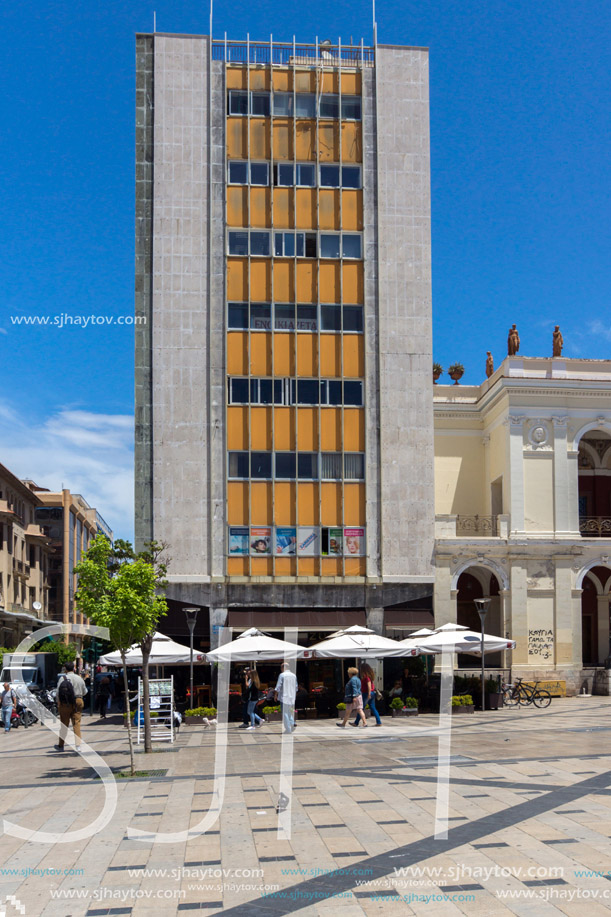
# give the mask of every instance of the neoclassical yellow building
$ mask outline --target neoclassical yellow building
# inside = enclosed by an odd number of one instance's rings
[[[513,638],[517,649],[505,659],[491,659],[492,664],[511,666],[514,674],[529,678],[566,680],[567,694],[588,690],[607,693],[607,674],[603,664],[610,653],[611,531],[611,361],[507,357],[493,375],[478,386],[442,385],[434,386],[436,550],[435,625],[453,621],[480,629],[474,598],[492,596],[485,630]]]

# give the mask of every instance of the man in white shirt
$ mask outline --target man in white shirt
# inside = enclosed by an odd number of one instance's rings
[[[59,742],[54,746],[58,750],[63,751],[67,732],[67,727],[72,723],[75,739],[75,748],[79,750],[81,741],[81,716],[84,705],[84,698],[87,693],[87,688],[83,679],[74,672],[74,662],[68,662],[65,667],[67,673],[59,676],[57,693],[59,713],[61,724]],[[71,687],[70,693],[74,695],[73,704],[66,696],[61,682],[68,682]]]
[[[297,690],[297,683],[295,674],[289,670],[289,663],[284,663],[281,668],[281,672],[279,676],[275,690],[276,699],[281,701],[284,726],[284,732],[289,733],[293,732],[295,728],[295,701]]]

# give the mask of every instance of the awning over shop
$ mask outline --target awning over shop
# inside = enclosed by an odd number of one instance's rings
[[[288,609],[274,610],[255,609],[247,610],[234,610],[230,609],[228,613],[228,626],[238,629],[255,627],[264,631],[277,631],[282,630],[286,627],[298,628],[300,632],[313,631],[327,631],[331,632],[354,625],[366,626],[366,614],[364,610],[354,610],[332,609],[325,610],[301,609],[292,610]]]
[[[434,628],[434,616],[432,611],[427,609],[394,609],[390,608],[385,611],[385,627],[404,630],[425,627]]]

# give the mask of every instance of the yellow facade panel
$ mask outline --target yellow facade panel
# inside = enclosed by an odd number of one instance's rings
[[[342,161],[352,163],[361,163],[363,158],[362,153],[362,131],[361,122],[342,121]]]
[[[293,228],[294,216],[293,189],[285,188],[275,188],[273,198],[274,227],[277,229],[288,228]]]
[[[298,525],[319,525],[319,493],[318,484],[306,482],[299,482],[298,491]]]
[[[246,89],[248,76],[245,67],[228,67],[226,69],[226,83],[227,89]]]
[[[293,123],[292,119],[280,118],[274,118],[273,128],[274,148],[274,161],[293,161]]]
[[[341,74],[341,82],[342,94],[351,95],[361,95],[362,90],[361,87],[361,74],[358,72],[349,72],[343,71]]]
[[[347,526],[364,526],[366,518],[365,513],[365,485],[356,483],[344,483],[344,521]]]
[[[278,376],[295,376],[295,334],[292,332],[284,332],[282,333],[276,333],[274,337],[274,360],[273,375]]]
[[[333,121],[319,121],[319,153],[320,161],[325,162],[339,162],[339,122]]]
[[[331,482],[323,482],[321,485],[321,524],[324,526],[336,526],[342,524],[342,487],[341,483]]]
[[[271,332],[261,332],[251,335],[250,371],[252,375],[259,376],[272,376],[272,337]]]
[[[310,261],[297,261],[297,301],[301,303],[317,303],[317,279],[316,264]]]
[[[312,120],[298,120],[295,125],[296,143],[296,157],[297,161],[316,160],[316,123]]]
[[[251,406],[251,421],[250,425],[251,433],[251,449],[255,451],[272,451],[273,447],[272,422],[272,407]]]
[[[296,188],[296,227],[302,229],[316,229],[316,190],[312,188]]]
[[[292,91],[292,71],[288,70],[289,69],[283,70],[274,68],[273,77],[273,85],[274,91],[281,91],[283,92]]]
[[[249,484],[246,482],[228,482],[227,486],[228,502],[228,523],[232,525],[247,525],[249,521]]]
[[[331,93],[335,94],[339,93],[339,71],[333,70],[328,71],[323,71],[322,86],[321,91],[325,93]]]
[[[321,451],[334,452],[341,451],[342,445],[342,418],[341,409],[337,408],[325,408],[321,413]]]
[[[251,160],[270,160],[270,118],[250,118],[250,156]]]
[[[295,483],[289,482],[276,482],[275,486],[274,505],[274,521],[276,525],[296,525],[296,487]]]
[[[318,358],[317,337],[312,334],[299,334],[297,337],[297,375],[303,377],[310,377],[318,375]]]
[[[324,229],[337,230],[341,228],[340,213],[340,194],[339,190],[331,189],[321,189],[319,193],[319,210],[318,214],[319,228]]]
[[[275,569],[275,576],[295,576],[297,571],[297,562],[296,558],[276,556],[274,561]]]
[[[228,332],[227,337],[227,371],[229,375],[246,375],[248,372],[248,336],[246,332]]]
[[[248,263],[246,259],[229,258],[227,261],[227,291],[228,301],[241,302],[248,300]]]
[[[251,482],[251,519],[253,525],[271,525],[273,522],[273,503],[272,486],[271,482]]]
[[[249,80],[249,87],[251,91],[269,91],[271,87],[270,80],[270,72],[268,68],[250,67]]]
[[[343,300],[345,303],[358,304],[363,304],[364,300],[364,275],[363,262],[351,262],[347,261],[342,263],[343,283]],[[326,301],[321,298],[321,302]]]
[[[227,225],[231,227],[248,227],[248,186],[227,186]]]
[[[342,362],[341,343],[342,337],[338,334],[325,334],[320,336],[320,354],[321,376],[326,377],[337,377],[342,375]]]
[[[255,259],[251,259],[250,270],[250,300],[253,302],[271,302],[271,269],[272,271],[271,259]]]
[[[276,406],[274,410],[274,435],[275,445],[274,447],[276,451],[294,451],[296,447],[295,426],[295,408],[289,407],[280,407]]]
[[[344,408],[344,450],[348,452],[362,452],[365,448],[365,425],[364,410],[361,408]]]
[[[300,557],[298,560],[298,575],[303,576],[314,576],[319,574],[319,559],[312,557]]]
[[[323,557],[321,560],[321,576],[342,576],[342,562],[341,558],[332,557],[334,558]]]
[[[352,334],[343,336],[343,373],[344,377],[349,377],[362,378],[364,375],[364,336],[360,334]]]
[[[358,557],[346,556],[344,560],[344,576],[366,576],[366,557]]]
[[[227,559],[227,572],[229,576],[244,576],[248,575],[249,557],[236,557],[234,556]]]
[[[237,117],[233,117],[226,120],[227,145],[227,155],[229,159],[246,159],[248,155],[247,124],[247,118]]]
[[[347,189],[342,192],[342,228],[346,231],[362,231],[363,227],[363,214],[362,191],[354,189]]]
[[[316,92],[317,89],[316,80],[318,74],[311,69],[301,71],[297,70],[295,73],[295,92]]]
[[[234,451],[239,451],[248,450],[249,446],[248,427],[248,406],[229,406],[227,410],[227,449]]]
[[[251,574],[254,576],[271,576],[273,568],[273,560],[270,556],[269,558],[251,557]]]
[[[294,282],[295,264],[293,260],[286,259],[286,260],[275,259],[273,263],[273,278],[274,300],[277,302],[294,302],[295,291]]]
[[[320,261],[319,267],[320,301],[323,303],[340,303],[342,290],[340,276],[341,264],[337,261]]]
[[[318,444],[319,440],[318,431],[318,408],[300,407],[297,412],[297,428],[298,450],[311,452],[318,451]]]
[[[250,187],[250,227],[271,227],[271,193],[269,188],[261,187]]]

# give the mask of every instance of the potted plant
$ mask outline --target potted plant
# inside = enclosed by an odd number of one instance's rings
[[[418,702],[416,698],[412,697],[406,697],[404,701],[402,710],[401,711],[401,716],[418,716]]]
[[[273,706],[264,706],[262,711],[264,715],[267,722],[277,722],[281,721],[281,705],[275,705]]]
[[[198,707],[185,710],[184,715],[184,720],[185,725],[189,725],[202,724],[204,721],[204,707]]]
[[[448,369],[448,373],[451,379],[453,379],[455,385],[458,385],[460,379],[464,373],[464,365],[458,362],[451,365]]]
[[[393,718],[400,716],[401,712],[403,708],[403,700],[399,697],[394,697],[390,703],[391,714]]]
[[[503,695],[501,691],[500,693],[498,680],[494,677],[490,677],[485,681],[486,693],[486,705],[487,709],[497,710],[503,706]]]
[[[457,695],[452,697],[452,713],[474,713],[474,705],[472,697],[469,695]]]
[[[440,363],[434,362],[432,367],[433,377],[433,383],[437,385],[437,381],[444,371]]]
[[[336,709],[338,710],[338,713],[344,712],[346,709],[346,704],[343,702],[341,702],[336,705]]]

